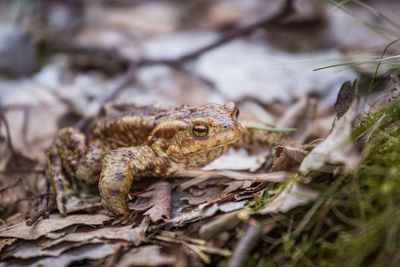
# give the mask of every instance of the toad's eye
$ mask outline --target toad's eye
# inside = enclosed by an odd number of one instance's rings
[[[238,108],[236,108],[235,118],[238,119],[239,116],[239,112],[240,113]]]
[[[194,136],[199,137],[206,137],[208,133],[209,129],[210,128],[206,125],[202,123],[197,123],[192,126],[192,132]]]

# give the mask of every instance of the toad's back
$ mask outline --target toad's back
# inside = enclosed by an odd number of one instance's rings
[[[156,120],[167,116],[174,109],[151,106],[138,106],[132,103],[126,104],[111,104],[104,107],[95,123],[90,140],[98,139],[106,146],[112,149],[119,147],[135,146],[144,144],[156,124]]]

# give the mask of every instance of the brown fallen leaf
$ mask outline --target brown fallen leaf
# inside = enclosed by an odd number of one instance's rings
[[[133,244],[137,247],[145,238],[145,234],[143,229],[139,227],[132,228],[131,226],[126,226],[122,227],[106,227],[98,229],[93,231],[87,232],[80,232],[70,233],[58,239],[53,240],[43,245],[43,246],[48,248],[54,246],[63,242],[73,242],[96,243],[100,243],[106,240],[121,240],[126,241]]]
[[[149,216],[152,222],[156,222],[162,220],[166,220],[170,218],[171,206],[171,187],[170,183],[166,182],[162,182],[151,185],[148,189],[152,190],[141,195],[143,197],[150,197],[152,205],[151,208],[144,213],[145,216]]]
[[[66,251],[61,255],[57,257],[48,257],[40,258],[36,261],[32,261],[32,259],[24,260],[19,259],[9,260],[6,262],[0,263],[0,267],[11,266],[20,267],[31,266],[55,266],[62,267],[70,265],[71,263],[78,262],[84,260],[95,260],[102,259],[108,256],[113,254],[118,248],[118,244],[86,244],[79,247],[74,248]]]
[[[181,200],[185,200],[191,205],[198,205],[202,203],[212,203],[216,202],[225,196],[223,194],[222,196],[222,191],[221,187],[214,186],[212,187],[207,187],[205,190],[203,189],[190,188],[190,194],[191,192],[192,196],[186,196],[181,198]]]
[[[298,148],[283,146],[277,146],[275,148],[273,165],[272,166],[271,171],[275,172],[277,171],[281,171],[296,172],[304,158],[308,153],[307,151]]]
[[[15,258],[24,259],[34,258],[47,256],[56,257],[60,256],[63,252],[72,248],[81,246],[85,243],[64,243],[52,248],[44,248],[42,245],[46,243],[46,240],[40,240],[38,241],[29,241],[23,244],[4,256],[8,258],[11,257]]]
[[[6,247],[11,245],[18,239],[14,238],[3,238],[5,239],[1,239],[0,242],[0,252]]]
[[[70,215],[62,218],[59,214],[55,214],[51,215],[49,219],[42,220],[38,222],[32,226],[28,226],[23,222],[17,224],[6,228],[0,231],[0,237],[11,237],[23,239],[28,240],[34,240],[51,232],[63,229],[69,226],[78,224],[89,225],[101,225],[104,221],[111,220],[109,216],[102,214],[95,214],[87,215],[89,214]]]
[[[116,267],[142,266],[162,266],[173,265],[176,260],[174,256],[162,252],[160,246],[154,245],[150,245],[146,246],[142,246],[137,248],[133,248],[123,255],[119,262],[114,266]]]
[[[282,128],[294,128],[298,129],[294,132],[288,134],[297,144],[302,144],[307,138],[311,134],[311,129],[314,122],[319,101],[317,98],[306,95],[303,95],[295,104],[290,107],[280,119],[277,124],[277,127]]]
[[[236,200],[245,199],[242,197],[238,197],[244,192],[249,193],[253,193],[260,190],[265,187],[268,183],[260,183],[256,181],[241,181],[233,180],[235,181],[221,182],[217,185],[210,186],[204,189],[202,188],[198,189],[196,188],[192,188],[189,190],[192,196],[187,196],[181,197],[181,200],[185,200],[191,205],[198,205],[202,203],[207,203],[209,204],[218,202],[219,203],[223,203]],[[218,185],[228,185],[225,189]],[[252,194],[248,194],[248,198],[250,198]],[[238,189],[243,189],[238,192],[234,192],[240,190]]]
[[[336,118],[339,119],[347,112],[354,100],[356,96],[356,93],[350,81],[346,81],[342,86],[338,94],[337,99],[334,105],[334,108],[336,112]]]

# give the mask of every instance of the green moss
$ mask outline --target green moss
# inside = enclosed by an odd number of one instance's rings
[[[354,131],[354,138],[362,145],[362,159],[358,168],[352,173],[348,173],[338,177],[323,191],[319,199],[308,205],[294,210],[286,214],[286,221],[281,221],[282,226],[275,230],[275,248],[267,250],[260,247],[250,261],[252,266],[288,265],[293,266],[400,266],[400,98],[378,111],[363,117],[360,124]],[[309,220],[304,223],[304,217],[311,215]]]

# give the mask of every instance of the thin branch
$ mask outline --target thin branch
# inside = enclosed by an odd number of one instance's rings
[[[137,68],[137,64],[131,64],[130,66],[123,76],[119,84],[112,90],[110,94],[103,98],[100,102],[100,106],[102,106],[108,102],[116,98],[120,93],[120,92],[131,84],[136,80],[136,76],[135,76]]]
[[[11,188],[18,186],[22,180],[22,178],[18,178],[15,182],[10,185],[0,188],[0,193],[1,193]]]
[[[40,205],[37,211],[28,219],[27,218],[26,224],[27,226],[31,226],[41,217],[45,218],[45,219],[49,217],[48,204],[49,196],[48,192],[49,190],[49,186],[48,182],[46,182],[44,187],[42,195],[43,195]]]

